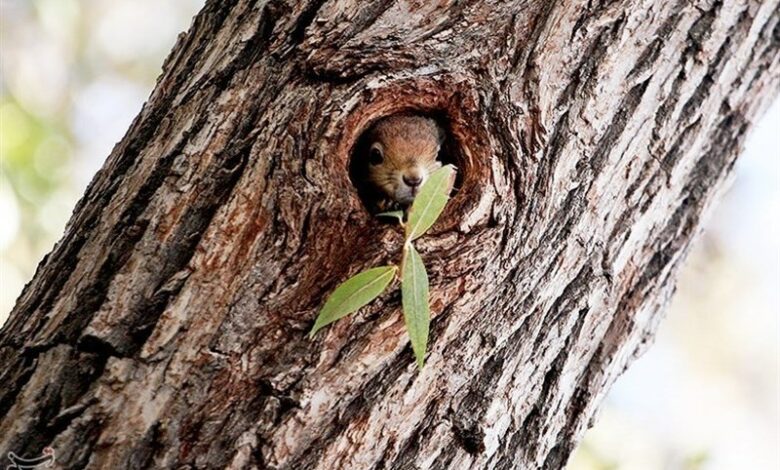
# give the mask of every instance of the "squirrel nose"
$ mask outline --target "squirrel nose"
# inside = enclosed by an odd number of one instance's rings
[[[422,177],[418,175],[403,175],[402,179],[408,186],[413,187],[419,186],[422,182]]]

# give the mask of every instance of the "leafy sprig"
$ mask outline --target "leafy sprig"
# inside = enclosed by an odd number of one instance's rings
[[[403,210],[377,214],[381,216],[397,218],[405,229],[405,238],[400,266],[392,265],[373,268],[356,274],[338,286],[329,297],[321,310],[309,335],[312,338],[320,329],[368,304],[383,293],[400,272],[402,304],[405,322],[417,364],[422,369],[427,346],[430,320],[428,275],[421,257],[412,242],[425,234],[440,216],[448,200],[454,180],[455,166],[446,165],[431,174],[430,178],[424,183],[409,209],[405,223]]]

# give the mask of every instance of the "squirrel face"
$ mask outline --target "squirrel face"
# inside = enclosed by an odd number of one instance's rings
[[[368,176],[372,184],[390,199],[403,205],[408,205],[413,201],[420,188],[432,172],[442,165],[437,159],[443,139],[443,132],[433,119],[412,115],[397,115],[385,118],[378,122],[371,131],[368,161]]]

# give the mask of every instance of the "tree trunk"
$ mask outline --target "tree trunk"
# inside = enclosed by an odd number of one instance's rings
[[[677,271],[708,210],[725,186],[746,132],[780,86],[780,8],[777,0],[460,1],[215,1],[210,1],[178,41],[147,104],[86,191],[60,241],[23,292],[1,335],[0,450],[30,457],[50,445],[63,468],[224,468],[325,469],[562,468],[616,377],[647,348],[673,292]],[[362,269],[397,260],[402,240],[398,227],[372,219],[354,189],[348,170],[352,150],[362,132],[381,116],[411,110],[437,117],[449,133],[462,182],[433,231],[417,243],[431,276],[432,326],[426,367],[417,370],[405,331],[397,286],[364,309],[326,329],[312,341],[306,336],[325,297],[336,285]]]

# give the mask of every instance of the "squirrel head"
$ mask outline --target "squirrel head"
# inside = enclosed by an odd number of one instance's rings
[[[443,140],[443,131],[433,119],[415,115],[396,115],[382,119],[371,129],[368,159],[368,177],[372,184],[389,198],[403,205],[408,205],[413,201],[420,188],[432,172],[442,165],[437,159]]]

